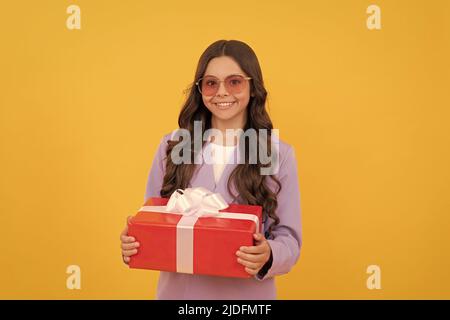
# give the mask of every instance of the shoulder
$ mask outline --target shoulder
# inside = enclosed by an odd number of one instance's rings
[[[175,129],[170,132],[167,133],[163,135],[162,140],[161,138],[161,143],[168,144],[166,143],[170,140],[173,140],[181,135],[187,131],[186,129],[182,129],[178,128],[179,129]]]
[[[166,133],[162,136],[161,143],[165,145],[166,145],[168,141],[172,139],[175,131],[171,131],[173,132]]]
[[[164,151],[167,147],[167,145],[168,141],[173,140],[173,139],[175,135],[178,130],[179,129],[176,129],[172,131],[164,134],[163,135],[161,138],[160,142],[159,149],[164,149]]]
[[[282,139],[276,138],[273,141],[277,154],[278,162],[277,160],[278,165],[277,176],[281,176],[292,171],[297,164],[294,147],[290,144]]]
[[[283,159],[287,156],[294,151],[294,150],[293,146],[285,141],[278,139],[278,146],[281,159]]]
[[[176,130],[173,131],[168,133],[163,134],[161,138],[160,139],[159,144],[157,147],[157,149],[155,157],[161,160],[164,160],[166,157],[167,149],[168,145],[168,141],[172,139],[171,138]]]
[[[289,159],[290,158],[295,157],[294,151],[294,147],[292,145],[285,141],[275,136],[275,137],[272,138],[272,142],[275,147],[278,150],[280,162],[281,163]]]
[[[160,140],[158,148],[158,153],[160,156],[164,156],[164,159],[166,154],[169,141],[174,140],[178,140],[177,135],[177,133],[180,134],[180,129],[176,129],[169,132],[165,132],[167,133],[163,134]]]

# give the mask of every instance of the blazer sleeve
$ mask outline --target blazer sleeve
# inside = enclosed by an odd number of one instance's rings
[[[146,186],[146,190],[144,198],[144,204],[149,197],[160,197],[160,191],[162,187],[163,180],[165,173],[166,161],[166,154],[168,137],[166,134],[161,140],[156,153],[154,157],[150,171],[148,177]]]
[[[260,273],[254,277],[258,280],[263,280],[278,275],[286,274],[293,267],[300,257],[300,252],[302,244],[301,218],[300,195],[298,180],[298,175],[297,164],[294,149],[289,145],[284,161],[280,165],[278,178],[282,186],[280,192],[277,197],[278,204],[276,212],[280,220],[279,224],[272,229],[273,238],[267,240],[271,248],[272,253],[271,258],[268,262],[262,269]]]

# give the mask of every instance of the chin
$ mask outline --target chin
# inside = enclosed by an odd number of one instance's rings
[[[227,113],[220,113],[220,112],[218,113],[216,112],[212,114],[217,118],[217,119],[225,121],[225,120],[229,120],[235,117],[236,115],[237,114]]]

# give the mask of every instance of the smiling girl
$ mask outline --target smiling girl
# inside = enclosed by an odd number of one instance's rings
[[[276,152],[279,156],[274,174],[260,174],[265,166],[259,157],[256,163],[249,161],[251,155],[246,155],[243,162],[222,161],[231,159],[242,150],[251,150],[250,141],[243,139],[226,139],[225,143],[212,137],[202,143],[202,149],[209,148],[214,161],[210,164],[203,162],[199,164],[195,161],[179,164],[173,161],[172,150],[181,141],[174,139],[174,133],[165,135],[162,139],[150,170],[145,197],[170,197],[175,190],[193,187],[203,187],[215,193],[220,193],[227,202],[263,206],[263,233],[254,234],[254,246],[241,247],[236,253],[236,259],[252,277],[245,279],[166,272],[160,271],[157,293],[157,299],[276,299],[275,276],[288,273],[299,258],[302,241],[301,233],[300,200],[296,161],[294,148],[280,140],[275,149],[270,144],[274,137],[270,134],[273,127],[265,106],[267,94],[257,56],[247,44],[234,40],[220,40],[210,45],[201,56],[196,71],[194,81],[178,119],[179,128],[187,130],[194,136],[194,121],[200,121],[202,134],[209,129],[218,129],[226,137],[226,130],[232,129],[242,133],[254,129],[257,133],[258,145],[271,153]],[[139,243],[129,236],[127,226],[121,234],[122,257],[125,263],[130,262],[130,257],[139,251]],[[260,134],[260,129],[268,132],[268,140]],[[192,161],[197,155],[191,152]]]

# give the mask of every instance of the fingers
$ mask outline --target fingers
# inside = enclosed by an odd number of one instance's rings
[[[257,269],[259,270],[262,266],[264,264],[257,262],[259,263],[252,262],[239,258],[237,259],[238,263],[242,264],[242,265],[251,269]]]
[[[251,254],[261,254],[265,252],[265,248],[261,245],[256,245],[258,246],[252,246],[246,247],[244,246],[240,248],[240,251],[244,253]]]
[[[257,244],[258,245],[252,246],[244,246],[239,249],[236,253],[237,257],[237,262],[245,266],[245,271],[252,275],[256,275],[262,267],[268,260],[270,255],[270,246],[264,236],[260,233],[253,234]]]
[[[269,245],[267,241],[264,236],[260,233],[255,233],[253,236],[256,241],[257,245],[253,246],[244,246],[240,248],[241,251],[245,253],[258,254],[266,252],[269,248]]]
[[[267,262],[268,258],[267,254],[247,254],[240,252],[242,251],[237,251],[236,253],[237,257],[238,255],[237,262],[246,267],[246,271],[250,274],[255,274],[261,269],[263,265]],[[247,269],[255,271],[256,272],[251,272],[247,270]]]
[[[136,240],[133,236],[128,236],[128,226],[129,222],[132,217],[133,216],[128,216],[127,219],[126,227],[125,228],[122,232],[120,236],[122,253],[122,256],[123,262],[128,265],[131,259],[130,257],[138,253],[137,249],[140,245],[138,241],[137,243]]]
[[[140,243],[138,242],[133,242],[131,243],[122,243],[121,246],[122,250],[130,250],[138,248],[140,245]]]
[[[253,254],[261,254],[266,252],[271,249],[270,248],[267,242],[268,241],[263,241],[263,242],[255,246],[244,246],[240,247],[240,251],[244,253]]]
[[[122,243],[132,243],[136,241],[134,237],[125,235],[121,235],[121,237],[120,238]]]
[[[125,257],[129,257],[134,255],[137,254],[137,249],[134,249],[130,250],[122,250],[122,255]]]
[[[256,275],[259,271],[263,267],[264,263],[255,263],[243,260],[239,258],[238,257],[238,262],[244,266],[247,273],[251,275]]]
[[[237,257],[242,258],[240,259],[245,260],[251,262],[263,262],[265,259],[266,254],[265,253],[257,254],[250,254],[244,253],[241,251],[237,251],[236,253]]]
[[[259,272],[260,268],[256,269],[252,269],[247,267],[245,267],[245,271],[251,275],[255,275]]]

